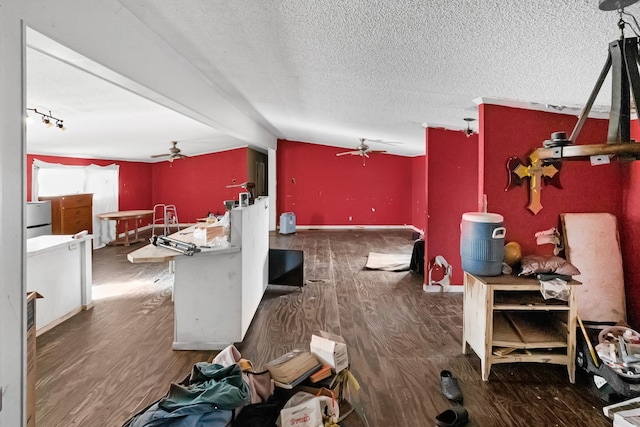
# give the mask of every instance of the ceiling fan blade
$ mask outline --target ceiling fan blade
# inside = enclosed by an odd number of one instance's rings
[[[368,151],[368,154],[382,154],[386,153],[386,150],[372,150]]]
[[[404,142],[396,141],[388,141],[380,139],[365,139],[365,140],[378,143],[380,144],[391,145],[402,145],[403,143]]]
[[[336,156],[353,155],[361,155],[361,152],[359,151],[351,151],[347,152],[337,153]]]
[[[149,157],[153,158],[168,157],[168,161],[171,162],[175,159],[179,159],[187,157],[186,155],[182,154],[181,155],[181,150],[177,146],[178,141],[171,141],[172,146],[169,148],[169,152],[167,153],[152,155]]]

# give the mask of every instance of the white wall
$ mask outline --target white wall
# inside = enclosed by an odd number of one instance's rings
[[[2,409],[0,413],[0,427],[12,427],[24,425],[25,419],[25,390],[26,377],[25,356],[26,352],[25,331],[26,304],[24,278],[25,266],[24,255],[25,251],[23,225],[25,190],[25,158],[23,138],[24,132],[24,107],[22,85],[24,75],[23,70],[24,56],[23,37],[24,31],[15,2],[2,2],[0,10],[0,97],[0,198],[0,276],[0,383],[2,402]]]
[[[23,45],[24,24],[56,42],[47,45],[46,40],[38,40],[40,49],[52,49],[46,53],[55,57],[72,62],[78,59],[74,51],[91,60],[86,64],[96,74],[144,96],[251,144],[274,150],[276,146],[276,138],[248,117],[234,105],[195,68],[141,23],[116,0],[28,0],[0,0],[0,104],[0,224],[2,236],[0,262],[2,278],[0,282],[0,384],[3,399],[0,414],[0,427],[16,427],[24,424],[25,382],[24,343],[25,307],[25,254],[23,230],[23,203],[26,199],[24,138]],[[82,68],[81,61],[73,64]]]
[[[269,231],[276,231],[277,217],[277,213],[276,209],[277,201],[277,186],[276,177],[277,179],[276,169],[277,165],[276,160],[276,150],[268,150],[268,193],[270,202],[269,205]]]

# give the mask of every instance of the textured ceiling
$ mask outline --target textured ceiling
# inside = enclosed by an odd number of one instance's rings
[[[346,147],[356,146],[360,137],[403,143],[381,147],[399,155],[424,154],[424,124],[459,129],[466,127],[463,117],[477,118],[476,98],[521,101],[547,106],[582,108],[605,62],[608,44],[619,36],[617,12],[600,12],[597,0],[546,0],[520,1],[488,0],[397,0],[392,2],[381,0],[256,1],[184,0],[119,0],[120,4],[227,95],[240,109],[278,138]],[[29,54],[27,99],[30,105],[61,105],[73,116],[75,104],[92,106],[82,110],[82,119],[93,125],[86,132],[103,130],[107,137],[116,129],[112,155],[103,146],[95,157],[129,158],[147,161],[152,149],[144,141],[153,140],[168,144],[173,139],[196,141],[209,138],[223,148],[239,144],[205,125],[183,117],[103,81],[94,83],[76,69],[66,80],[64,68],[51,75],[59,80],[58,92],[48,89],[56,83],[39,81],[42,67],[55,69],[54,60],[36,52]],[[608,78],[593,110],[608,110],[610,91]],[[100,95],[84,99],[95,83]],[[87,156],[91,155],[92,137],[87,133]],[[635,4],[626,11],[640,15],[640,8]],[[215,151],[216,144],[201,146],[201,150]],[[162,124],[172,124],[171,129],[164,129]],[[66,147],[60,142],[61,155]]]

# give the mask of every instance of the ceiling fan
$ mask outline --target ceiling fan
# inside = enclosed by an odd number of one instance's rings
[[[369,154],[382,154],[387,152],[384,150],[372,150],[364,141],[369,141],[386,144],[393,145],[394,143],[377,140],[371,140],[364,138],[360,138],[360,144],[354,148],[356,150],[339,153],[336,154],[336,156],[352,155],[356,155],[364,157],[369,159]]]
[[[173,146],[169,149],[169,153],[159,154],[150,156],[151,158],[155,158],[169,156],[168,160],[170,161],[168,162],[173,162],[173,160],[187,157],[186,155],[180,154],[181,151],[177,146],[178,141],[171,141],[172,145]]]

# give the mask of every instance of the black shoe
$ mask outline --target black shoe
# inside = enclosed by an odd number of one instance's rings
[[[441,372],[441,388],[444,395],[449,399],[461,403],[463,400],[462,394],[458,386],[457,379],[453,377],[452,373],[446,369]]]
[[[464,407],[460,406],[455,406],[454,408],[446,410],[435,417],[437,427],[458,427],[466,425],[468,421],[468,412]]]

